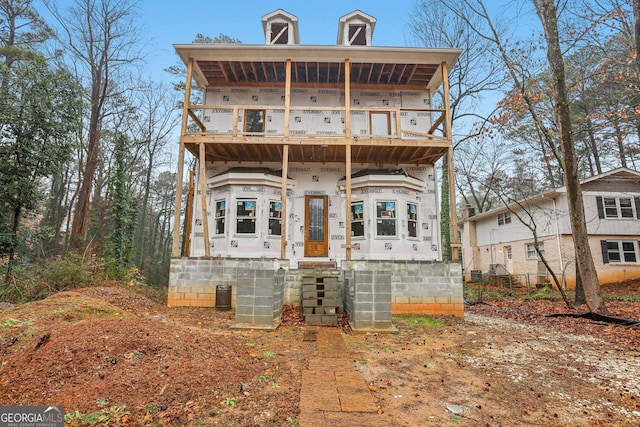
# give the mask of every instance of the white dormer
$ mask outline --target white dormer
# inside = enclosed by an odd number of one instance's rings
[[[299,44],[298,21],[297,17],[281,9],[280,9],[265,15],[262,18],[263,29],[265,34],[265,43],[269,45],[284,44]]]
[[[377,19],[358,10],[356,10],[340,18],[338,31],[337,44],[346,46],[355,45],[371,46],[372,42],[373,33]]]

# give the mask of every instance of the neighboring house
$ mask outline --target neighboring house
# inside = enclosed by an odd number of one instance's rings
[[[520,275],[528,274],[533,276],[548,273],[540,263],[533,240],[533,234],[514,214],[526,211],[532,214],[538,235],[539,247],[551,267],[560,279],[563,271],[567,288],[575,288],[575,255],[568,210],[568,202],[566,186],[521,201],[522,208],[515,204],[497,209],[476,215],[466,214],[462,222],[463,262],[465,279],[470,279],[472,269],[486,274],[492,265],[501,265],[510,273]],[[624,168],[620,168],[582,181],[582,189],[587,227],[591,250],[601,284],[640,277],[640,173]]]
[[[443,109],[430,105],[435,91],[442,86],[448,91],[448,73],[461,51],[457,49],[375,47],[371,45],[376,19],[358,10],[340,18],[336,46],[299,45],[298,18],[281,9],[262,17],[265,45],[225,44],[191,44],[174,46],[188,70],[180,145],[175,225],[168,305],[215,306],[222,285],[231,285],[237,325],[273,327],[278,324],[283,304],[301,305],[307,323],[334,323],[344,309],[355,328],[391,328],[391,312],[463,314],[461,270],[459,263],[442,263],[439,231],[438,186],[434,163],[452,150],[450,139],[434,134],[441,124],[451,136],[448,94]],[[187,200],[184,236],[179,236],[185,151],[197,158],[197,170]],[[190,105],[192,77],[204,93],[203,105]]]

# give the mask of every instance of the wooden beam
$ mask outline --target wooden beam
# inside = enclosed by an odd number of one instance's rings
[[[287,138],[290,136],[290,121],[291,99],[291,89],[292,67],[292,63],[290,59],[286,61],[285,80],[285,100],[284,123],[284,137]]]
[[[209,234],[207,210],[206,187],[206,161],[205,144],[201,142],[199,149],[199,187],[201,194],[201,211],[202,217],[203,237],[205,249],[205,257],[210,257],[210,247]]]
[[[344,85],[345,95],[344,102],[345,100],[345,138],[350,139],[351,137],[351,93],[350,95],[351,85],[350,79],[351,73],[351,69],[350,60],[346,58],[345,63],[345,81]]]
[[[445,119],[445,115],[443,113],[434,123],[427,133],[432,134],[433,134],[437,128]]]
[[[461,246],[458,236],[457,227],[457,214],[456,205],[455,182],[455,177],[453,159],[452,128],[450,108],[449,92],[448,67],[446,61],[441,64],[442,71],[443,89],[443,98],[445,110],[445,135],[450,144],[448,150],[447,158],[448,164],[449,193],[450,215],[450,237],[452,256],[452,261],[456,262],[459,261],[459,250]]]
[[[200,120],[194,112],[190,109],[188,110],[188,114],[200,129],[202,132],[206,132],[206,127]]]
[[[346,235],[345,260],[350,261],[352,257],[352,241],[351,236],[352,232],[351,221],[351,205],[352,197],[351,199],[352,186],[351,177],[352,173],[351,152],[351,146],[347,141],[345,160],[345,173],[346,187],[345,191],[346,207],[346,219],[345,223],[346,229]]]
[[[283,145],[282,150],[282,173],[281,196],[281,259],[286,259],[287,241],[287,191],[288,159],[289,145]]]
[[[350,76],[351,68],[349,59],[345,59],[345,64],[345,125],[345,178],[346,182],[345,197],[346,201],[345,218],[346,245],[345,250],[345,260],[350,261],[352,256],[351,239],[351,166],[351,120],[351,96],[350,92],[351,88]]]

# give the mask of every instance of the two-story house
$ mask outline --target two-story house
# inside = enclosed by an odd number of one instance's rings
[[[575,288],[575,252],[568,213],[568,200],[566,186],[537,195],[509,206],[505,206],[475,215],[466,214],[462,222],[463,262],[466,279],[471,279],[471,270],[487,273],[493,265],[499,265],[511,274],[536,276],[548,273],[539,261],[531,229],[519,220],[518,216],[526,220],[528,226],[534,226],[538,237],[538,247],[558,277],[563,277],[567,288]],[[582,186],[585,214],[591,250],[601,284],[640,278],[640,173],[623,167],[606,173],[583,180]]]
[[[285,11],[277,10],[261,18],[266,42],[262,45],[228,44],[181,44],[174,47],[188,69],[179,152],[177,194],[168,305],[195,305],[214,306],[220,285],[230,285],[238,325],[277,325],[283,304],[301,306],[307,322],[332,324],[345,309],[353,326],[363,328],[390,328],[392,312],[443,313],[463,316],[460,264],[442,262],[439,231],[438,186],[434,163],[445,154],[452,154],[447,75],[461,50],[397,47],[375,47],[371,43],[377,19],[357,10],[339,19],[336,46],[300,45],[298,18]],[[198,161],[189,184],[185,226],[181,227],[182,179],[187,153]],[[192,104],[192,80],[204,92],[202,103]],[[444,91],[444,106],[435,109],[431,101],[439,87]]]

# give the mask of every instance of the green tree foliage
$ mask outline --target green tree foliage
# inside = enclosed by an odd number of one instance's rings
[[[43,59],[31,61],[23,61],[11,68],[1,67],[2,79],[9,84],[0,89],[0,239],[0,254],[13,260],[19,243],[24,240],[19,231],[23,219],[36,214],[43,200],[42,187],[48,177],[58,172],[71,155],[70,135],[78,129],[82,105],[80,88],[76,80],[65,70],[51,68]]]
[[[111,277],[120,278],[124,277],[131,266],[132,246],[134,235],[137,212],[136,206],[137,200],[130,193],[130,183],[128,179],[128,153],[130,149],[130,143],[124,135],[117,135],[114,140],[113,155],[114,164],[111,169],[110,186],[107,214],[113,229],[107,240],[105,254],[106,273]]]

